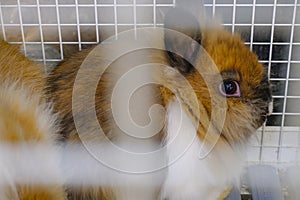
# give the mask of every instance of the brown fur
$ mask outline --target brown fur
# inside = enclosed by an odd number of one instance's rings
[[[213,60],[220,72],[233,71],[233,76],[240,84],[242,96],[239,98],[227,98],[227,115],[224,128],[223,126],[222,136],[231,143],[238,142],[245,142],[257,128],[261,126],[262,122],[257,112],[262,113],[262,115],[270,100],[269,96],[267,100],[259,99],[261,94],[257,94],[260,88],[268,93],[269,93],[269,85],[265,77],[266,76],[264,67],[260,64],[258,62],[257,56],[252,53],[243,43],[238,35],[233,35],[219,28],[210,28],[202,31],[202,40],[201,44],[203,47]],[[216,97],[221,96],[219,95],[218,86],[219,82],[213,83],[216,90],[210,91],[207,87],[205,82],[200,74],[196,72],[187,74],[186,77],[191,85],[199,101],[197,105],[203,106],[199,113],[207,113],[209,119],[211,112],[211,99],[209,95]],[[174,94],[162,87],[162,91],[165,101],[172,99]],[[177,81],[177,83],[171,82],[173,88],[180,88],[183,84]],[[183,102],[188,102],[189,94],[183,94]],[[199,131],[198,134],[200,138],[204,138],[206,132]],[[187,105],[187,109],[195,111],[195,105]],[[207,129],[207,123],[200,123],[199,128],[204,125],[203,129]],[[168,80],[165,75],[162,75],[162,79]],[[225,73],[222,78],[227,78]],[[238,135],[235,130],[240,130]],[[178,90],[184,92],[184,88]],[[208,120],[203,118],[198,120]],[[217,120],[211,119],[217,123]],[[262,110],[256,110],[260,108]]]
[[[4,41],[0,41],[0,67],[1,65],[0,72],[0,83],[7,81],[14,83],[18,82],[19,87],[23,85],[31,89],[33,93],[43,94],[45,83],[46,77],[42,66],[39,66],[32,61],[28,59],[23,55],[19,52],[19,50],[17,46],[10,45]]]
[[[4,41],[0,40],[0,119],[0,138],[1,144],[12,145],[21,145],[30,147],[30,143],[36,143],[41,142],[46,146],[52,146],[54,143],[54,136],[55,130],[53,118],[48,107],[45,103],[44,89],[46,81],[46,77],[41,66],[38,65],[28,59],[19,52],[17,47],[8,44]],[[12,199],[13,193],[15,190],[19,199],[26,200],[51,199],[56,200],[61,199],[65,199],[65,195],[61,184],[53,185],[38,185],[29,183],[30,180],[24,180],[27,184],[14,183],[13,189],[7,189],[7,198]],[[49,120],[47,124],[39,124],[42,117],[45,117]]]
[[[192,121],[198,125],[198,136],[202,140],[212,141],[216,135],[221,135],[221,140],[220,144],[228,146],[244,144],[255,131],[265,121],[261,116],[266,114],[269,102],[271,101],[269,86],[263,66],[259,64],[257,58],[243,43],[238,35],[232,35],[219,27],[207,27],[198,34],[190,33],[190,29],[186,34],[192,37],[200,43],[214,61],[218,69],[219,74],[211,74],[210,81],[211,79],[214,90],[209,90],[202,76],[196,70],[184,68],[185,62],[178,59],[171,60],[166,53],[160,50],[146,49],[133,52],[123,56],[113,63],[101,78],[95,96],[97,117],[103,130],[112,141],[119,137],[108,132],[115,129],[110,108],[110,93],[118,76],[115,71],[127,71],[115,67],[125,65],[128,60],[132,61],[130,66],[136,66],[140,63],[135,59],[149,61],[166,65],[171,65],[179,71],[186,79],[192,87],[197,98],[197,102],[191,101],[193,94],[186,90],[184,82],[178,79],[178,74],[166,69],[163,73],[157,75],[157,79],[162,83],[164,87],[156,88],[157,94],[157,101],[165,106],[176,97],[172,91],[176,91],[176,94]],[[76,54],[69,59],[63,62],[53,71],[48,80],[48,91],[49,99],[54,102],[54,107],[56,112],[60,112],[60,117],[63,129],[61,133],[68,144],[81,142],[74,124],[72,113],[72,99],[73,87],[76,76],[81,64],[93,48]],[[91,67],[84,82],[82,82],[81,88],[88,88],[90,84],[89,80],[97,78],[93,73],[96,67],[103,68],[106,62],[106,58],[110,58],[110,52],[115,51],[108,46],[103,45],[89,64]],[[241,92],[241,97],[237,98],[227,98],[223,97],[218,90],[220,82],[215,81],[214,77],[220,74],[224,79],[231,78],[235,80],[240,84]],[[70,199],[84,199],[85,196],[89,199],[96,199],[105,193],[110,195],[103,197],[105,199],[114,199],[113,194],[114,187],[111,191],[96,188],[89,190],[83,190],[79,187],[69,189]],[[217,99],[225,100],[227,103],[225,123],[223,127],[219,124],[218,113],[216,119],[211,119],[212,106],[219,107]],[[88,124],[88,128],[83,137],[93,140],[94,128],[95,124],[91,124],[86,118],[85,124],[81,126]],[[200,62],[195,61],[195,65],[204,68],[209,68],[211,65],[205,62],[205,54],[198,55]],[[85,104],[87,94],[82,94],[82,101],[84,104],[74,106],[78,109],[86,110],[85,108],[93,109],[89,105]],[[215,129],[215,135],[206,137],[210,120],[213,124]],[[154,42],[163,43],[162,36],[155,41],[149,41]],[[220,107],[216,112],[224,113],[224,108]],[[175,44],[184,44],[184,41],[176,41]],[[179,48],[189,47],[189,45],[179,45]],[[161,140],[161,136],[157,136],[157,140]],[[185,29],[179,28],[183,33]],[[199,115],[196,109],[199,109],[200,117]],[[213,99],[209,98],[211,94]],[[180,67],[176,66],[177,63]]]
[[[63,140],[68,144],[80,144],[82,137],[86,140],[96,142],[94,135],[100,135],[93,128],[98,125],[90,122],[88,118],[83,120],[87,129],[79,138],[73,119],[72,107],[72,97],[74,81],[80,66],[88,54],[91,53],[92,47],[76,54],[61,63],[50,75],[48,79],[48,93],[49,101],[54,102],[54,111],[60,113],[59,117],[61,122]],[[142,51],[138,52],[130,53],[119,59],[109,67],[109,69],[104,73],[99,82],[96,92],[96,113],[101,127],[108,138],[113,141],[120,140],[121,136],[113,133],[109,133],[110,130],[115,130],[119,129],[113,123],[113,119],[110,107],[110,100],[111,90],[115,84],[120,74],[125,73],[127,69],[121,70],[122,72],[115,73],[116,68],[121,66],[120,64],[125,63],[129,60],[132,61],[137,56],[142,57],[145,59],[153,59],[153,54],[148,51]],[[110,189],[97,187],[91,188],[87,188],[84,186],[74,187],[72,186],[68,188],[68,199],[80,200],[87,199],[108,199],[106,200],[116,199],[114,192]],[[99,63],[103,63],[110,50],[103,47],[103,52],[94,57],[90,61],[89,65],[91,68],[86,78],[84,83],[82,83],[81,88],[86,88],[91,86],[89,80],[97,80],[98,76],[94,74],[95,67],[99,67]],[[85,108],[90,108],[91,106],[87,103],[83,108],[82,105],[73,105],[77,109],[81,110]],[[85,97],[89,94],[84,94],[80,102],[87,102]],[[161,140],[161,134],[153,137],[157,141]],[[156,54],[158,61],[162,54]],[[138,65],[139,60],[134,63]]]

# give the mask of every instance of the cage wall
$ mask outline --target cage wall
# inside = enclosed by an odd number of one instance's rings
[[[274,109],[266,124],[257,132],[257,137],[253,139],[252,145],[248,153],[248,163],[268,163],[278,166],[284,166],[294,164],[299,161],[300,127],[300,5],[297,0],[204,0],[206,15],[210,17],[216,16],[223,25],[230,31],[240,33],[247,46],[258,55],[261,63],[265,64],[273,89]],[[44,63],[47,69],[64,58],[64,53],[75,46],[80,50],[85,45],[97,44],[112,35],[117,37],[119,33],[125,30],[149,26],[162,26],[164,13],[175,4],[175,0],[0,0],[0,36],[9,42],[20,46],[26,55]],[[54,52],[50,45],[57,45],[59,50]]]

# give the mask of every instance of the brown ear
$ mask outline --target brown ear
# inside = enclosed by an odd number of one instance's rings
[[[194,69],[193,64],[199,52],[199,44],[201,44],[201,37],[200,26],[198,21],[192,14],[185,10],[180,8],[172,9],[166,14],[164,22],[164,26],[166,29],[170,29],[184,34],[188,36],[195,41],[185,39],[184,37],[180,37],[179,38],[177,34],[173,34],[169,31],[165,31],[164,40],[168,58],[172,67],[176,68],[180,71],[184,73],[189,73]],[[171,53],[175,51],[177,53]]]

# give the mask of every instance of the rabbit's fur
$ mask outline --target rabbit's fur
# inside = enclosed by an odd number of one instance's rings
[[[62,184],[59,169],[54,163],[58,163],[58,159],[54,145],[56,138],[55,133],[57,132],[56,123],[56,117],[52,114],[52,110],[45,100],[44,90],[46,81],[46,76],[42,67],[31,61],[18,51],[18,47],[9,44],[0,40],[0,135],[1,160],[0,174],[0,199],[6,200],[12,200],[16,199],[29,200],[37,199],[60,200],[65,199],[65,193]],[[47,153],[41,159],[39,164],[34,158],[37,158],[33,150],[37,145]],[[43,174],[46,177],[52,176],[54,181],[48,184],[38,182],[43,179]],[[28,176],[31,172],[36,172],[41,177]],[[31,169],[24,175],[26,167]],[[29,157],[21,157],[25,155]]]
[[[97,87],[95,97],[95,109],[100,124],[107,137],[112,141],[117,143],[121,140],[127,140],[138,145],[144,142],[125,136],[118,135],[119,131],[113,119],[110,100],[112,91],[120,75],[130,69],[123,69],[130,59],[130,67],[143,64],[145,59],[149,63],[159,63],[163,69],[154,72],[154,78],[162,85],[153,87],[154,101],[163,105],[166,109],[165,118],[165,126],[162,132],[150,139],[166,147],[165,158],[168,164],[162,181],[152,188],[146,188],[155,194],[149,198],[145,192],[143,199],[159,198],[164,199],[218,199],[238,178],[242,163],[242,152],[248,140],[253,134],[264,122],[266,117],[269,113],[269,105],[271,101],[271,94],[268,80],[264,67],[258,63],[258,59],[243,43],[238,35],[229,33],[220,27],[210,26],[200,26],[198,20],[188,12],[183,9],[176,8],[168,13],[165,19],[165,28],[180,32],[193,39],[194,43],[184,37],[175,37],[168,31],[162,32],[155,38],[150,39],[152,43],[159,43],[170,51],[182,53],[187,60],[173,53],[152,49],[143,49],[128,53],[112,63],[102,76]],[[102,54],[98,54],[91,48],[78,53],[65,60],[53,71],[48,80],[48,91],[49,99],[54,102],[55,111],[60,113],[61,127],[61,133],[66,144],[80,144],[81,139],[93,141],[97,134],[95,130],[96,124],[83,117],[79,128],[86,126],[84,132],[79,136],[76,130],[73,117],[82,117],[80,112],[72,112],[72,101],[73,87],[80,68],[88,54],[93,59],[89,59],[90,70],[86,78],[79,87],[81,92],[82,104],[73,104],[73,109],[85,112],[94,108],[86,101],[86,97],[90,92],[84,93],[85,89],[90,88],[90,80],[99,78],[97,74],[93,74],[93,70],[105,67],[106,60],[114,49],[110,49],[109,44],[97,48]],[[83,184],[69,187],[68,191],[69,199],[141,199],[140,190],[128,180],[123,182],[112,182],[104,187],[92,186]],[[224,80],[235,81],[239,86],[241,95],[227,98],[220,91]],[[210,61],[203,49],[199,49],[196,45],[201,45],[214,62]],[[190,92],[186,87],[186,79],[194,91]],[[217,73],[209,68],[216,63]],[[197,69],[204,70],[205,77],[198,73]],[[203,150],[206,152],[204,157],[200,157]],[[162,67],[172,66],[174,70]],[[188,143],[190,148],[184,148]],[[141,186],[149,179],[145,179]],[[197,100],[193,101],[194,96]]]

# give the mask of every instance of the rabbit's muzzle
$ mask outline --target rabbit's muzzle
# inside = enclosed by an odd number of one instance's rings
[[[268,102],[267,100],[265,108],[261,114],[260,120],[259,121],[257,127],[258,128],[264,124],[267,120],[268,117],[271,116],[273,109],[273,103],[271,95],[271,93],[268,98]]]

